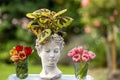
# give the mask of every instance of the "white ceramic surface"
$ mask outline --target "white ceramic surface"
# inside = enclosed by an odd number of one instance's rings
[[[28,78],[24,79],[21,79],[17,78],[15,74],[13,74],[9,76],[8,80],[50,80],[48,79],[41,79],[39,76],[39,74],[29,74]],[[52,80],[76,80],[75,76],[73,75],[62,75],[62,77],[58,79],[49,79]],[[94,80],[92,76],[88,75],[87,76],[86,80]]]

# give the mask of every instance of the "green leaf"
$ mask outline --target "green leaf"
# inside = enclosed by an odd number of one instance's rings
[[[49,17],[48,16],[50,15],[51,11],[47,9],[41,9],[41,16]]]
[[[87,75],[88,67],[89,63],[88,62],[84,64],[80,72],[80,77],[83,78]]]
[[[46,9],[40,9],[33,12],[33,13],[37,15],[39,17],[44,17],[42,16],[48,17],[50,14],[51,13],[50,10]]]
[[[32,25],[30,29],[34,35],[38,36],[41,32],[41,28],[37,25]]]
[[[34,22],[33,20],[31,21],[27,24],[27,27],[28,29],[31,28],[31,27]]]
[[[58,18],[55,22],[55,25],[59,27],[60,28],[66,27],[71,24],[71,22],[74,20],[72,18],[68,17],[60,17],[62,18]]]
[[[40,43],[44,42],[51,34],[51,30],[49,29],[44,29],[46,30],[42,31],[42,33],[38,36],[39,42]]]
[[[63,10],[58,12],[52,17],[55,18],[56,18],[56,17],[61,15],[67,11],[67,9],[65,9]]]
[[[40,23],[45,23],[49,20],[48,19],[44,17],[40,17],[39,20]]]
[[[36,18],[38,17],[34,14],[32,13],[28,13],[25,15],[29,18]]]

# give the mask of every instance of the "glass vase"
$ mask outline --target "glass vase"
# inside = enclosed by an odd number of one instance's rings
[[[89,62],[74,62],[74,66],[75,76],[77,80],[86,80],[86,77],[87,75]]]
[[[21,79],[23,79],[27,78],[28,74],[28,58],[27,58],[24,60],[20,61],[16,63],[16,76]]]

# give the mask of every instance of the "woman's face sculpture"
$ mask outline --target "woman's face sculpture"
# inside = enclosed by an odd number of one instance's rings
[[[42,62],[43,62],[45,66],[55,66],[57,63],[59,59],[60,55],[60,45],[56,44],[56,43],[52,41],[42,46],[40,51],[39,54],[40,58],[41,56]]]

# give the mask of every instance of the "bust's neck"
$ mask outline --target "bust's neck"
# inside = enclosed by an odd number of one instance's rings
[[[45,73],[50,74],[59,72],[59,68],[58,70],[57,66],[45,66],[43,67],[45,72]]]
[[[42,72],[40,74],[41,78],[43,78],[49,80],[56,78],[57,78],[61,77],[62,73],[57,67],[58,66],[45,66],[42,68]]]

